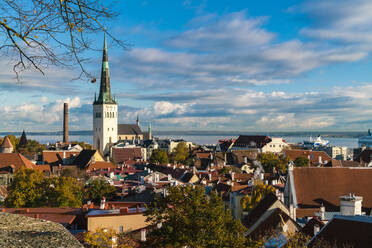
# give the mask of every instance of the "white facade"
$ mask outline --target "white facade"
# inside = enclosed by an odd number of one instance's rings
[[[271,137],[272,141],[268,143],[261,149],[262,153],[268,152],[275,153],[280,153],[289,145],[281,138],[272,138]]]
[[[104,155],[108,154],[109,150],[110,144],[116,143],[118,139],[118,108],[117,104],[93,104],[93,123],[94,141],[93,139],[94,148],[100,151]]]

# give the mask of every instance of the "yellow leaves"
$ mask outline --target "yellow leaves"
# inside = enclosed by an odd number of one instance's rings
[[[45,24],[40,27],[45,28],[46,28],[46,25]]]
[[[39,38],[37,35],[33,36],[37,39]]]
[[[7,19],[4,18],[3,21],[5,24],[7,21]]]
[[[116,235],[114,230],[110,229],[97,228],[94,232],[89,232],[84,235],[84,241],[92,247],[111,247],[114,245],[112,239],[115,235]]]
[[[267,195],[271,193],[275,193],[275,189],[270,185],[263,184],[262,181],[256,181],[255,184],[253,191],[251,195],[247,195],[242,198],[241,202],[243,209],[250,211],[258,205],[263,198]]]

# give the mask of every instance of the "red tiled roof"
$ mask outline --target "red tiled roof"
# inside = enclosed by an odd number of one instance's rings
[[[73,222],[77,215],[81,214],[81,209],[79,208],[4,208],[1,210],[10,213],[19,214],[24,215],[30,217],[37,218],[54,222],[59,223],[63,225],[71,224]]]
[[[110,162],[98,161],[93,163],[92,163],[88,166],[87,170],[90,171],[102,169],[106,169],[110,168],[111,169],[115,169],[116,167],[115,165]]]
[[[372,208],[372,191],[370,190],[372,187],[372,168],[341,168],[343,167],[331,168],[302,167],[304,168],[293,168],[294,183],[296,194],[297,202],[301,208],[314,208],[319,207],[322,202],[326,208],[338,210],[339,204],[339,197],[343,195],[347,195],[350,193],[355,193],[355,195],[363,197],[362,206],[366,208]]]
[[[78,156],[80,152],[72,151],[56,151],[47,150],[43,151],[43,160],[45,163],[52,164],[58,163],[63,164],[63,159],[65,158],[69,158],[74,155],[77,156]]]
[[[19,153],[0,153],[0,168],[5,167],[12,165],[14,165],[16,170],[21,169],[19,168],[23,167],[30,169],[33,169],[35,165],[21,154]]]
[[[321,159],[322,163],[329,162],[331,162],[331,158],[326,152],[322,151],[302,150],[297,150],[293,149],[295,150],[286,150],[284,153],[286,157],[293,161],[297,158],[300,157],[302,157],[309,158],[312,165],[318,165],[319,163],[319,156]]]
[[[129,160],[141,159],[142,157],[142,153],[141,148],[135,147],[137,148],[113,148],[112,151],[113,158],[116,163],[122,163]]]
[[[34,165],[34,169],[39,170],[41,172],[46,172],[51,174],[51,166],[48,164],[44,164],[46,165]]]
[[[13,146],[8,136],[5,136],[3,141],[1,145],[2,148],[13,148]]]

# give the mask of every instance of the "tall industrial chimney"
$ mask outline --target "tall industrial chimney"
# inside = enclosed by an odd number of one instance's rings
[[[64,103],[64,108],[63,125],[63,143],[68,143],[68,103]]]

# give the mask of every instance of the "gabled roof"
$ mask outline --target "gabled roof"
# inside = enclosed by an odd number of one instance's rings
[[[80,167],[80,168],[84,168],[87,167],[93,156],[94,156],[97,151],[98,150],[82,150],[79,155],[75,158],[74,163],[76,165]]]
[[[357,248],[372,247],[372,218],[368,216],[336,216],[331,220],[330,220],[326,226],[311,240],[308,246],[311,247],[320,247],[316,245],[320,240],[325,241],[336,247],[343,247],[346,243],[347,247],[352,247]],[[325,246],[324,242],[321,244]]]
[[[30,169],[33,169],[35,165],[21,154],[19,153],[0,153],[0,168],[3,167],[14,165],[16,170],[21,169],[19,168],[23,167]]]
[[[372,187],[372,168],[340,168],[304,167],[300,168],[296,167],[293,170],[293,178],[298,206],[301,208],[317,208],[323,203],[327,211],[339,211],[339,197],[351,193],[355,193],[355,195],[363,197],[362,206],[368,209],[372,207],[372,191],[370,190]]]
[[[262,220],[258,224],[258,225],[248,229],[248,235],[251,237],[257,237],[257,238],[261,236],[267,235],[273,232],[273,230],[277,229],[278,226],[288,222],[290,219],[296,227],[295,221],[290,218],[290,216],[279,208],[274,208],[276,209],[270,209],[268,215],[264,216]]]
[[[269,209],[278,199],[277,198],[274,194],[271,193],[268,195],[263,199],[260,202],[246,217],[243,222],[244,225],[249,228]]]
[[[13,148],[13,146],[8,136],[5,136],[1,145],[1,148]]]
[[[136,135],[143,134],[140,128],[135,124],[118,124],[118,135]]]
[[[271,140],[268,136],[256,135],[240,135],[233,145],[233,147],[243,147],[256,148],[260,148],[264,147],[267,143],[271,142]]]

